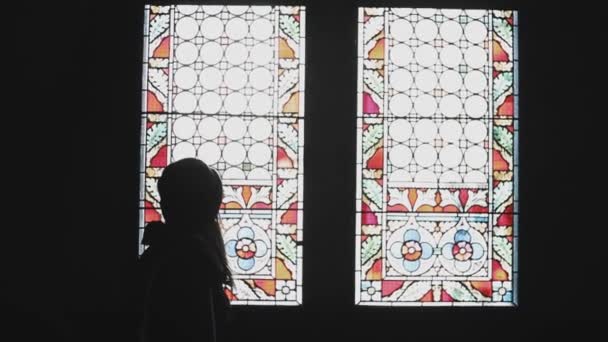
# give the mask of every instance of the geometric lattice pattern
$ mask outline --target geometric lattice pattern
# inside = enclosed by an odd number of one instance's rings
[[[218,171],[224,182],[224,197],[221,213],[226,251],[235,280],[234,286],[225,291],[234,304],[280,305],[297,305],[301,303],[302,289],[302,246],[303,163],[305,11],[304,7],[264,6],[203,6],[191,5],[155,6],[147,5],[145,11],[145,42],[144,46],[141,189],[141,229],[149,222],[162,219],[156,184],[165,166],[176,160],[191,157],[199,158]]]
[[[359,8],[357,150],[356,304],[365,305],[512,305],[516,304],[517,264],[516,256],[517,172],[517,13],[513,11],[416,9],[405,8]]]

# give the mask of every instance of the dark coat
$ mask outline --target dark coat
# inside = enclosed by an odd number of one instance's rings
[[[167,234],[158,232],[169,228],[162,224],[155,227],[155,233],[149,248],[143,254],[139,263],[139,275],[142,288],[141,308],[142,316],[140,333],[142,342],[224,341],[229,303],[224,293],[220,276],[216,266],[212,263],[201,237],[194,234]]]

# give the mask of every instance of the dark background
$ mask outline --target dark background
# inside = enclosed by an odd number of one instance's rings
[[[285,1],[221,1],[225,4],[303,4],[307,6],[305,167],[304,302],[303,307],[237,307],[234,334],[240,339],[255,341],[325,340],[335,335],[341,340],[379,340],[423,338],[486,339],[568,333],[581,337],[595,324],[544,322],[548,320],[606,319],[607,294],[604,237],[606,228],[603,188],[605,134],[601,134],[606,108],[601,105],[604,96],[605,40],[600,34],[605,25],[600,12],[583,1],[545,4],[531,1]],[[353,306],[355,147],[357,6],[472,8],[513,8],[519,10],[520,82],[520,306],[516,308],[373,308]],[[25,4],[21,10],[4,14],[18,20],[12,29],[18,33],[16,43],[9,53],[17,62],[4,65],[4,71],[16,75],[7,103],[6,115],[19,117],[26,130],[4,125],[3,136],[13,137],[5,149],[12,161],[6,186],[17,190],[11,199],[16,206],[4,215],[15,222],[2,229],[19,237],[15,245],[11,235],[0,240],[6,251],[2,299],[15,334],[10,340],[34,340],[34,335],[50,341],[129,341],[135,334],[128,305],[137,250],[139,128],[140,122],[143,1],[100,2]]]

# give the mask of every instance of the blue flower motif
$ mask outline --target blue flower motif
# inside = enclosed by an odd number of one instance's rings
[[[473,261],[481,259],[484,256],[485,252],[483,245],[476,243],[471,243],[471,235],[466,229],[458,229],[454,235],[453,242],[446,243],[442,248],[442,256],[447,259],[454,261],[454,267],[461,272],[465,272],[469,270]]]
[[[513,295],[512,286],[511,282],[504,282],[496,281],[492,283],[493,300],[496,301],[509,302],[513,302]]]
[[[381,281],[361,281],[361,295],[360,299],[365,302],[374,301],[381,301]]]
[[[408,272],[415,272],[420,268],[421,262],[420,260],[428,260],[433,254],[433,248],[429,243],[421,242],[421,237],[419,232],[413,229],[410,229],[405,231],[401,240],[393,243],[390,247],[390,253],[395,258],[402,261],[404,269]]]
[[[253,229],[245,226],[240,228],[237,233],[237,239],[229,240],[225,245],[227,256],[233,258],[237,258],[237,264],[242,270],[247,271],[253,269],[258,259],[266,255],[268,248],[267,244],[263,241],[255,238],[255,233]]]

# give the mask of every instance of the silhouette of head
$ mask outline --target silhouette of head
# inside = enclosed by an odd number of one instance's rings
[[[222,182],[216,171],[210,168],[202,161],[192,158],[186,158],[173,163],[166,167],[158,183],[158,188],[161,199],[161,206],[166,223],[190,226],[205,224],[216,220],[222,200]]]
[[[165,219],[169,227],[164,233],[175,236],[194,234],[202,238],[206,251],[217,270],[222,282],[228,285],[232,284],[231,272],[227,262],[218,214],[223,195],[222,182],[216,171],[210,168],[202,161],[192,158],[186,158],[173,163],[166,167],[158,183],[158,189],[161,199],[161,207]]]

